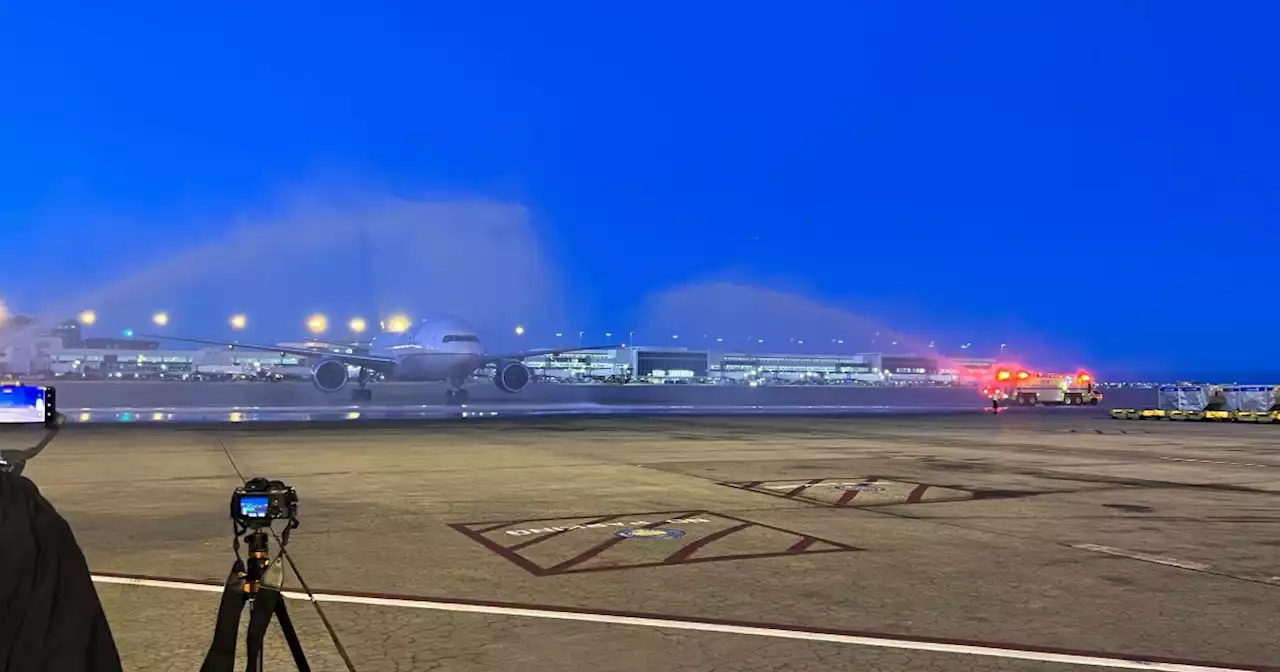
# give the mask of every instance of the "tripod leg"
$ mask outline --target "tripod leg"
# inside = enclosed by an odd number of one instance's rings
[[[217,617],[212,644],[201,667],[201,672],[230,672],[234,671],[236,656],[235,651],[241,613],[244,605],[244,598],[242,573],[244,569],[243,563],[238,560],[234,563],[224,589]]]
[[[275,614],[285,637],[299,672],[310,672],[309,665],[297,634],[287,610],[286,601],[282,595],[276,603]]]
[[[260,585],[257,597],[252,604],[246,638],[247,672],[262,672],[262,654],[264,646],[264,637],[280,596],[280,592]]]

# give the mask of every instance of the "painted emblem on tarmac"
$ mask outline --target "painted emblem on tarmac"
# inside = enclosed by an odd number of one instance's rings
[[[844,491],[869,492],[883,492],[885,487],[871,484],[861,483],[863,484],[838,484],[832,487]]]
[[[665,528],[627,528],[619,530],[615,533],[616,537],[631,539],[675,539],[684,536],[684,530]]]

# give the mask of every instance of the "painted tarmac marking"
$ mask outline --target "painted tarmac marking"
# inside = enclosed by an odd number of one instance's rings
[[[797,486],[793,489],[792,489],[784,496],[788,498],[793,498],[805,491],[805,489],[821,483],[824,479],[813,479],[804,484]]]
[[[1280,668],[1265,666],[1234,666],[1208,661],[1196,661],[1153,656],[1125,655],[1055,648],[1021,646],[1016,644],[908,636],[884,633],[845,631],[775,624],[742,622],[716,619],[696,619],[638,612],[621,612],[609,610],[582,610],[541,605],[343,592],[314,592],[310,594],[283,590],[285,598],[320,603],[339,603],[598,623],[743,635],[882,648],[1058,663],[1093,667],[1171,672],[1280,672]],[[221,593],[224,586],[180,579],[116,574],[94,574],[94,583]]]
[[[1207,564],[1181,560],[1139,552],[1132,551],[1106,546],[1091,544],[1073,544],[1072,548],[1106,554],[1119,557],[1123,557],[1195,571],[1208,571],[1212,566]]]
[[[877,476],[852,479],[813,479],[801,483],[794,480],[727,482],[716,482],[720,485],[750,492],[801,501],[825,507],[840,508],[862,508],[935,502],[965,501],[993,496],[992,492],[970,490],[954,486],[938,486],[905,481],[885,480]],[[836,497],[828,497],[833,490],[841,492]],[[931,496],[925,499],[927,493]]]
[[[761,559],[823,553],[862,551],[861,548],[807,534],[714,512],[702,511],[654,512],[609,515],[574,524],[564,524],[569,518],[554,518],[448,524],[454,529],[533,575],[541,577],[580,573],[669,566],[685,564],[734,560]],[[695,524],[727,524],[723,529],[710,531],[704,536],[696,535],[696,528],[686,529],[685,544],[663,559],[620,564],[616,563],[583,565],[627,540],[614,534],[603,540],[587,536],[583,538],[589,546],[553,563],[541,562],[522,553],[530,547],[571,530],[604,531],[616,532],[615,526],[650,529],[673,525]],[[787,536],[775,550],[694,556],[712,544],[730,536],[753,528],[781,533]],[[503,529],[532,523],[559,523],[537,528]],[[507,535],[522,537],[518,543],[506,544]]]
[[[668,563],[676,563],[685,561],[692,557],[697,550],[718,540],[751,527],[751,523],[742,523],[738,525],[720,530],[690,543],[668,556],[664,561]]]
[[[626,540],[621,537],[615,536],[605,541],[597,544],[570,559],[557,564],[545,570],[548,573],[563,573],[567,570],[599,555],[608,549]],[[664,521],[643,525],[640,529],[655,529],[668,523]],[[679,517],[683,518],[693,516],[693,511]]]
[[[913,489],[911,493],[908,496],[905,503],[910,504],[919,503],[930,486],[922,484]]]
[[[1173,461],[1193,463],[1215,464],[1235,466],[1274,468],[1280,467],[1280,465],[1227,461],[1190,458],[1182,458],[1162,456],[1160,459],[1168,461]]]

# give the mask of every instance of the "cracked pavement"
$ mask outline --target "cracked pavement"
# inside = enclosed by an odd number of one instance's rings
[[[228,428],[76,427],[29,465],[27,473],[72,525],[94,571],[220,583],[232,559],[227,504],[240,474],[287,480],[300,494],[302,527],[294,533],[286,589],[299,590],[298,573],[312,590],[504,603],[613,613],[631,613],[981,643],[998,647],[1080,650],[1096,655],[1149,656],[1254,668],[1280,661],[1273,630],[1280,591],[1280,456],[1275,449],[1278,427],[1110,420],[1092,408],[1057,411],[940,417],[556,419],[379,427]],[[351,663],[343,661],[314,604],[294,599],[289,606],[315,670],[361,670],[1066,670],[1060,663],[667,628],[363,604],[319,603]],[[195,669],[208,647],[218,594],[164,588],[98,584],[128,670]],[[824,497],[786,497],[723,484],[761,481],[855,483],[874,478],[893,484],[894,499]],[[599,520],[611,516],[677,530],[623,539]],[[905,494],[920,485],[995,495],[909,502]],[[857,549],[810,555],[792,547],[809,536]],[[667,523],[635,514],[707,511],[707,523]],[[287,650],[273,625],[266,668],[290,667]],[[541,567],[561,565],[593,571],[537,575],[509,555],[533,557]],[[450,526],[544,520],[470,535]],[[547,538],[512,552],[503,549],[539,535]]]

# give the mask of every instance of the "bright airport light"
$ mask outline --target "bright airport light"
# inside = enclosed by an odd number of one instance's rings
[[[315,334],[320,334],[327,330],[328,326],[328,321],[326,316],[322,314],[313,314],[308,318],[306,323],[308,330]]]
[[[518,325],[515,328],[515,334],[519,336],[519,335],[523,335],[525,332],[524,326]]]
[[[167,325],[169,321],[169,317],[167,313],[163,312],[157,312],[152,319],[153,323],[158,326],[163,327]]]
[[[230,326],[234,329],[239,330],[244,329],[247,323],[247,317],[243,314],[233,314],[229,320]]]
[[[92,310],[84,310],[78,316],[78,321],[85,326],[92,326],[96,321],[96,313]]]
[[[410,325],[410,320],[407,315],[397,314],[389,317],[386,322],[386,327],[388,331],[395,333],[400,333],[406,331]]]
[[[353,333],[359,334],[364,332],[367,327],[366,321],[360,317],[354,317],[349,321],[348,326]]]

